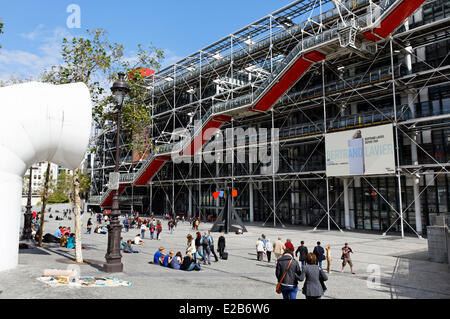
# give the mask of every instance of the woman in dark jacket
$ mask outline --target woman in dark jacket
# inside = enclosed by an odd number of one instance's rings
[[[307,256],[307,264],[304,268],[300,276],[300,281],[305,281],[302,292],[306,297],[306,299],[318,299],[322,297],[326,288],[324,283],[328,278],[324,271],[316,264],[316,255],[313,253],[309,253]]]
[[[89,218],[87,224],[87,234],[91,234],[92,225],[91,218]]]
[[[301,270],[298,261],[294,260],[293,252],[290,248],[286,248],[285,253],[277,260],[276,271],[276,276],[279,283],[281,280],[281,288],[283,296],[283,299],[295,299],[298,291],[298,281],[300,280]],[[283,279],[283,277],[286,272],[286,274]]]
[[[221,235],[218,240],[218,248],[219,256],[222,258],[223,253],[225,249],[226,244],[225,243],[225,239],[224,234],[221,234]]]

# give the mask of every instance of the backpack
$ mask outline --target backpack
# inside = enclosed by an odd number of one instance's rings
[[[203,236],[201,242],[202,246],[204,247],[208,247],[210,246],[210,242],[208,237]]]

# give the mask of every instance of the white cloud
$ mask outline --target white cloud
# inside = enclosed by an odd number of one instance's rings
[[[71,38],[71,34],[64,28],[58,27],[50,31],[44,30],[44,25],[38,25],[33,31],[27,34],[21,34],[20,36],[31,41],[39,40],[39,44],[34,51],[12,50],[5,47],[0,50],[0,79],[9,79],[12,75],[19,78],[31,78],[37,80],[44,71],[50,67],[61,63],[60,53],[62,40],[64,37]]]
[[[38,36],[42,35],[43,30],[44,26],[44,24],[39,24],[34,30],[28,33],[23,33],[19,34],[21,37],[29,40],[35,40]]]
[[[179,61],[185,57],[183,56],[179,56],[174,53],[176,52],[174,52],[169,49],[164,49],[165,58],[162,64],[162,68],[165,68]]]

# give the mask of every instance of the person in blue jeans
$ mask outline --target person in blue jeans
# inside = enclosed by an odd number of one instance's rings
[[[147,228],[147,226],[143,223],[141,226],[140,231],[141,229],[141,238],[145,238],[145,232]]]
[[[321,246],[321,242],[318,241],[316,246],[313,251],[313,254],[316,255],[316,264],[319,265],[319,268],[322,269],[322,261],[326,260],[324,247]]]
[[[129,231],[129,224],[125,218],[123,221],[123,222],[126,233],[127,232]]]
[[[192,271],[194,270],[199,271],[201,270],[201,266],[195,262],[191,254],[189,253],[187,253],[184,258],[181,266],[180,269],[186,271]]]
[[[290,248],[286,248],[284,254],[277,260],[276,271],[276,275],[277,279],[281,284],[281,288],[283,299],[296,299],[298,291],[298,282],[300,279],[301,272],[301,268],[297,260],[294,259],[293,252]]]
[[[124,253],[139,253],[139,251],[133,249],[132,246],[132,242],[133,241],[129,240],[124,244],[124,250],[123,248]]]

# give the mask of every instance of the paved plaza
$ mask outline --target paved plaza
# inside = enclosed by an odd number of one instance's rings
[[[168,250],[180,251],[184,254],[186,246],[186,234],[193,232],[188,222],[180,223],[173,234],[167,233],[167,221],[163,221],[164,229],[160,240],[150,240],[146,231],[145,246],[137,248],[140,254],[123,254],[124,272],[113,276],[132,283],[132,287],[51,287],[36,280],[45,268],[55,268],[64,269],[73,262],[74,250],[60,247],[56,244],[45,244],[45,248],[36,248],[19,251],[19,266],[15,269],[0,273],[0,298],[125,298],[162,298],[219,299],[224,298],[281,299],[281,295],[275,294],[275,262],[257,262],[255,246],[257,238],[263,233],[274,242],[279,235],[284,240],[290,237],[296,249],[302,239],[311,252],[317,240],[321,240],[323,246],[330,244],[333,261],[327,285],[328,289],[324,297],[333,299],[358,298],[450,298],[450,273],[448,265],[427,261],[427,241],[409,237],[403,239],[394,235],[383,237],[377,234],[320,230],[314,231],[310,228],[290,227],[284,229],[264,227],[256,224],[247,226],[248,232],[242,235],[230,234],[226,235],[226,251],[230,252],[228,261],[211,262],[199,272],[187,272],[170,269],[148,263],[159,246],[164,246]],[[93,234],[83,234],[83,243],[87,248],[82,252],[86,263],[81,266],[81,275],[100,277],[108,275],[101,270],[107,245],[107,235]],[[353,258],[356,275],[351,274],[348,268],[341,274],[340,249],[346,241],[355,252]],[[73,227],[73,220],[56,221],[47,217],[45,225],[45,233],[53,233],[59,225]],[[380,286],[367,285],[371,269],[380,269]],[[127,233],[123,232],[124,239],[132,239],[140,231],[133,229]],[[208,230],[212,224],[208,223],[200,223],[200,232]],[[90,214],[84,214],[83,221],[85,226]],[[212,233],[216,244],[219,234]],[[303,295],[299,293],[298,298],[303,299]],[[93,221],[96,226],[95,215]],[[86,229],[83,225],[83,233]]]

